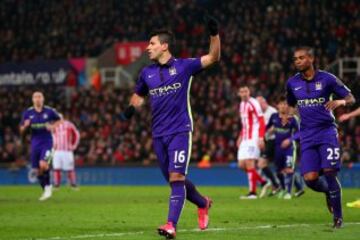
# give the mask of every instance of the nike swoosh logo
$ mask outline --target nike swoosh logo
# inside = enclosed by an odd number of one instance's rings
[[[297,87],[293,89],[296,91],[299,90],[303,87]]]
[[[331,165],[333,166],[337,164],[337,162],[330,162],[330,166]]]
[[[181,168],[183,166],[176,165],[173,167],[177,168]]]
[[[155,76],[155,74],[150,74],[152,75],[148,75],[148,78],[151,78]]]

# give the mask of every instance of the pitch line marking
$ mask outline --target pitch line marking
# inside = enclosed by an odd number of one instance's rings
[[[251,230],[262,229],[283,228],[306,227],[316,226],[323,225],[325,226],[327,224],[291,224],[279,225],[275,225],[267,224],[269,225],[249,226],[240,227],[232,228],[209,228],[204,231],[197,229],[181,229],[176,232],[217,232],[232,231]],[[106,233],[94,234],[74,235],[76,236],[59,237],[39,238],[23,239],[26,240],[56,240],[79,239],[99,238],[116,237],[122,237],[134,235],[142,235],[146,233],[143,231],[137,231],[139,232]],[[360,225],[360,222],[347,222],[343,225]]]

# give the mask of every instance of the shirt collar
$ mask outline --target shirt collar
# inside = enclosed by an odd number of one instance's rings
[[[164,64],[162,64],[158,63],[158,66],[163,67],[168,67],[168,68],[172,66],[175,60],[175,59],[176,58],[172,57],[168,60],[169,61]]]
[[[300,73],[300,77],[302,80],[310,82],[310,81],[314,81],[318,74],[318,69],[316,69],[314,74],[313,78],[309,80],[305,78],[301,72]]]

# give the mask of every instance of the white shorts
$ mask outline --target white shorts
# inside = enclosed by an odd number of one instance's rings
[[[243,140],[240,145],[238,150],[237,157],[238,161],[240,161],[250,159],[258,159],[260,156],[260,150],[258,144],[258,140]]]
[[[67,171],[74,170],[75,165],[74,162],[74,155],[72,151],[65,151],[55,150],[55,152],[53,158],[53,169],[58,170],[62,170]]]

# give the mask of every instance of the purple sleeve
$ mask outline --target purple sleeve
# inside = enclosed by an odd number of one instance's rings
[[[288,104],[293,107],[295,107],[297,102],[292,90],[290,84],[288,80],[286,92],[287,93],[286,95]]]
[[[330,84],[332,92],[334,92],[337,96],[341,98],[345,98],[351,91],[347,86],[345,86],[343,82],[339,79],[335,77],[333,79],[332,77],[331,86]]]
[[[202,70],[201,59],[202,58],[186,58],[188,59],[184,59],[184,61],[186,65],[186,70],[189,71],[190,75],[193,75],[201,71]]]
[[[22,116],[21,120],[20,125],[23,125],[25,120],[29,119],[29,116],[28,111],[24,111],[22,114]]]
[[[147,95],[149,90],[148,91],[148,87],[145,81],[144,75],[144,71],[140,71],[142,72],[139,75],[139,77],[136,83],[135,88],[135,93],[140,96],[145,96]]]
[[[270,118],[266,126],[266,130],[269,130],[273,125],[273,118],[275,117],[276,113],[273,113]]]
[[[51,120],[54,121],[60,120],[60,116],[58,112],[54,109],[51,109]]]

